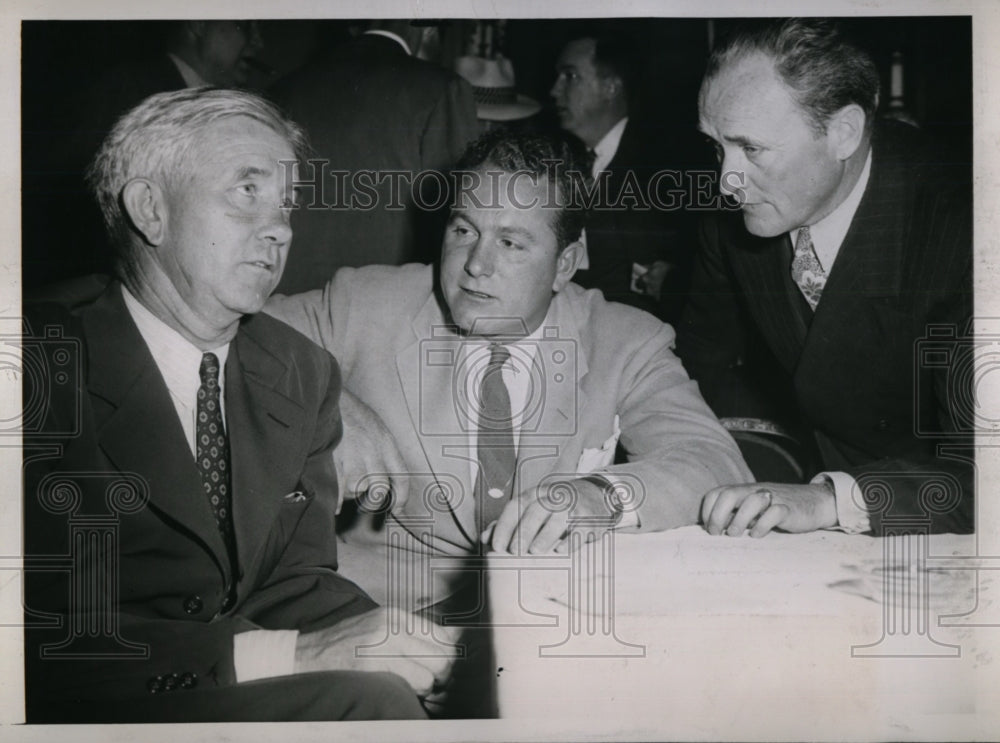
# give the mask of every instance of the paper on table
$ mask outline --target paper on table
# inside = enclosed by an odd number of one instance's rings
[[[824,613],[853,614],[881,599],[881,590],[876,590],[873,570],[884,563],[882,540],[830,532],[793,535],[773,533],[762,539],[713,537],[697,525],[655,534],[612,535],[609,541],[583,546],[582,553],[559,564],[549,561],[544,569],[522,572],[521,595],[568,606],[570,576],[593,564],[593,574],[588,576],[593,592],[612,587],[617,616],[678,613],[719,614],[749,613],[814,614],[821,605]],[[943,587],[940,571],[931,571],[931,593],[938,592],[938,603],[962,605],[972,586],[968,577],[949,578],[953,583]],[[957,545],[943,555],[971,550],[973,542],[949,535],[936,538]],[[860,582],[862,572],[874,577]]]

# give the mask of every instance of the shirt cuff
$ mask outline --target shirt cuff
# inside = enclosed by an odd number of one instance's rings
[[[637,510],[629,504],[630,499],[616,498],[612,495],[607,499],[622,506],[617,511],[621,517],[612,529],[640,528],[640,523]],[[610,473],[592,473],[582,478],[602,487],[606,493],[617,490],[624,493],[629,493],[633,486],[626,480],[616,478]]]
[[[817,484],[828,483],[833,487],[835,495],[838,524],[834,529],[843,531],[848,534],[858,534],[872,530],[870,520],[867,512],[854,501],[853,496],[857,483],[853,477],[844,472],[827,472],[819,474],[811,480],[811,484]]]
[[[298,635],[298,630],[253,630],[234,635],[234,664],[237,683],[272,677],[294,674],[295,653]]]

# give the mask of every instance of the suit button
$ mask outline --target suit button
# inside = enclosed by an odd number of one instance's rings
[[[203,601],[200,596],[194,595],[186,598],[183,605],[184,610],[187,614],[192,615],[200,613],[203,608]]]
[[[172,691],[177,688],[179,681],[178,673],[172,673],[165,677],[163,687],[165,691]]]
[[[887,430],[889,426],[889,422],[884,418],[879,420],[877,426],[878,430],[883,431]]]
[[[198,679],[197,674],[192,672],[185,672],[180,680],[180,688],[189,689],[196,687]]]
[[[221,606],[222,612],[226,612],[230,610],[233,606],[235,602],[235,597],[230,593],[222,600]]]
[[[163,676],[156,676],[149,679],[147,683],[147,689],[152,694],[160,693],[163,689]]]

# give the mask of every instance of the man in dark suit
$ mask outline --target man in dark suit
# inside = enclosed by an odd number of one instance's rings
[[[690,302],[679,330],[678,352],[718,414],[736,363],[749,358],[753,336],[762,338],[778,367],[769,371],[769,386],[785,396],[815,440],[821,470],[806,484],[763,484],[720,488],[707,495],[701,512],[709,532],[760,536],[775,528],[798,531],[837,527],[852,532],[884,533],[903,519],[932,530],[966,532],[973,528],[973,480],[967,364],[971,307],[970,167],[942,168],[918,146],[916,129],[891,122],[874,122],[880,78],[869,56],[848,43],[828,21],[791,19],[744,31],[712,53],[699,97],[700,127],[715,142],[721,163],[723,189],[737,198],[742,212],[719,213],[704,223]]]
[[[307,130],[317,159],[312,176],[305,170],[300,207],[294,216],[296,247],[279,288],[285,294],[323,287],[339,267],[433,260],[438,245],[445,212],[428,207],[438,203],[440,179],[416,177],[424,171],[448,172],[477,132],[476,110],[470,86],[455,73],[416,57],[437,38],[437,27],[401,21],[381,21],[357,39],[305,65],[276,86],[273,97]]]
[[[679,208],[666,210],[666,191],[680,188],[682,173],[660,177],[656,176],[671,164],[661,132],[644,125],[631,111],[638,66],[633,44],[627,38],[609,35],[577,37],[566,44],[557,61],[557,77],[551,91],[562,128],[577,136],[592,154],[591,174],[595,180],[595,199],[586,228],[586,262],[574,279],[584,287],[600,289],[609,301],[623,302],[659,315],[674,323],[679,312],[679,297],[689,272],[690,259],[681,243],[684,215]],[[668,295],[663,305],[659,301],[664,292]]]
[[[43,339],[57,337],[77,350],[79,376],[63,379],[57,372],[26,389],[26,410],[44,404],[43,452],[28,450],[25,459],[25,549],[27,564],[69,558],[70,571],[30,570],[27,585],[27,716],[31,722],[352,719],[422,717],[419,700],[448,669],[448,633],[402,636],[389,653],[365,656],[357,647],[383,644],[392,618],[356,586],[338,574],[334,520],[339,501],[332,452],[341,437],[339,370],[333,358],[289,327],[258,312],[279,280],[292,235],[289,224],[291,177],[285,166],[305,151],[304,133],[267,102],[250,94],[229,90],[196,89],[153,95],[120,120],[103,144],[89,173],[118,254],[118,277],[96,301],[72,310],[42,305],[28,316]],[[61,625],[31,623],[39,611],[61,618]]]

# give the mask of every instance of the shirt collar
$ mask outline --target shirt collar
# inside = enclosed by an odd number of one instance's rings
[[[132,295],[123,284],[122,292],[125,305],[150,351],[169,390],[185,400],[194,401],[201,384],[199,370],[204,352],[156,316]],[[220,368],[224,370],[230,347],[229,343],[212,350],[219,360]],[[220,374],[220,390],[224,390],[225,374]]]
[[[858,180],[847,197],[833,212],[809,227],[809,233],[818,259],[825,272],[829,273],[861,201],[869,178],[872,160],[872,152],[870,147],[863,168]],[[800,229],[790,231],[791,242],[794,246]]]
[[[591,174],[595,176],[600,172],[605,170],[617,151],[626,126],[628,122],[628,116],[621,119],[612,127],[606,133],[597,143],[594,147],[595,159]]]
[[[178,69],[187,87],[201,87],[210,85],[210,83],[203,78],[185,61],[173,53],[168,53],[168,55]]]
[[[373,29],[364,32],[364,35],[379,35],[396,41],[405,51],[408,56],[412,56],[412,52],[407,42],[401,37],[393,32],[381,29]]]

